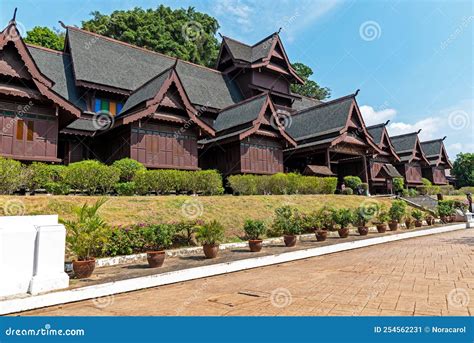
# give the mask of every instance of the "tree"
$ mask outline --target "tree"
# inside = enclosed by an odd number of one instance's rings
[[[46,27],[35,26],[31,31],[27,31],[27,35],[24,41],[31,44],[40,46],[56,50],[62,51],[64,48],[65,33],[58,33]]]
[[[83,29],[138,46],[202,65],[211,66],[215,64],[219,50],[219,45],[215,36],[219,27],[217,20],[209,15],[195,11],[193,7],[174,10],[169,7],[161,5],[155,9],[144,9],[137,7],[131,10],[123,11],[115,11],[109,15],[105,15],[98,12],[92,12],[93,19],[81,22]]]
[[[456,157],[456,159],[453,164],[452,173],[456,178],[456,183],[458,187],[474,186],[474,153],[459,153]]]
[[[308,66],[302,63],[297,62],[292,64],[293,68],[300,77],[305,81],[305,85],[299,85],[293,84],[291,87],[291,91],[298,94],[315,98],[319,100],[324,100],[330,96],[330,89],[326,87],[322,87],[318,85],[315,81],[308,79],[313,73],[312,69]]]

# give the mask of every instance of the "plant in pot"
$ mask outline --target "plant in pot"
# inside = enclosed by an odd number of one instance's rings
[[[368,226],[367,225],[368,221],[373,217],[373,213],[367,209],[368,208],[364,206],[360,206],[359,208],[354,209],[353,214],[353,218],[354,222],[357,226],[358,231],[361,236],[364,236],[368,234],[369,230]]]
[[[413,226],[414,222],[411,212],[406,212],[405,217],[405,225],[406,229],[410,229]]]
[[[334,226],[333,216],[334,210],[334,209],[328,206],[324,206],[318,211],[317,216],[317,220],[319,223],[319,228],[315,231],[317,241],[325,241],[327,238],[328,230],[333,230]]]
[[[217,256],[219,249],[219,243],[223,241],[224,235],[225,230],[222,224],[215,220],[205,223],[199,226],[197,230],[196,236],[198,240],[203,246],[204,255],[208,258],[214,258]]]
[[[302,229],[301,224],[301,218],[297,210],[293,209],[289,206],[283,206],[276,209],[275,212],[275,217],[272,225],[275,232],[280,232],[284,237],[284,242],[287,247],[292,247],[296,245],[297,235],[300,234]]]
[[[249,247],[251,252],[257,252],[261,251],[262,247],[262,239],[259,238],[266,233],[267,229],[264,221],[258,220],[247,219],[244,224],[244,230],[248,239]]]
[[[390,231],[394,231],[398,229],[398,224],[403,218],[405,214],[406,210],[406,203],[402,200],[394,200],[391,207],[389,211],[390,220],[389,225]]]
[[[414,209],[411,214],[412,216],[415,220],[415,227],[422,227],[423,212],[417,209]]]
[[[381,206],[378,210],[378,211],[375,217],[375,222],[378,233],[385,233],[387,228],[387,224],[386,224],[390,219],[389,213],[385,206]]]
[[[449,222],[450,217],[452,212],[452,209],[450,203],[447,201],[440,201],[438,202],[437,211],[439,216],[442,222],[445,223]]]
[[[172,245],[175,232],[175,226],[168,224],[158,224],[149,226],[142,229],[143,234],[146,241],[145,245],[148,263],[150,268],[154,268],[161,267],[164,262],[166,254],[165,253],[165,249],[170,247]]]
[[[106,202],[105,197],[96,201],[92,206],[84,202],[83,206],[74,210],[76,217],[74,220],[61,220],[60,222],[65,225],[67,232],[66,238],[70,251],[75,255],[76,259],[72,263],[75,277],[80,279],[90,277],[95,269],[95,257],[99,256],[103,250],[111,234],[111,231],[107,223],[102,219],[98,213],[99,208]]]
[[[351,210],[349,209],[344,208],[334,211],[333,215],[333,219],[335,223],[339,226],[338,233],[341,239],[342,238],[347,238],[349,234],[349,227],[348,227],[353,221],[353,214]]]
[[[425,220],[427,224],[428,225],[430,226],[434,224],[435,217],[434,219],[434,217],[431,213],[427,212],[425,215]]]

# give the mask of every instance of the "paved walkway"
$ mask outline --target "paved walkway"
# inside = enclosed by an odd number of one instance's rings
[[[296,315],[371,315],[474,315],[474,230],[463,230],[454,232],[400,241],[288,263],[139,291],[27,312],[23,315],[64,315],[68,316],[99,315]]]

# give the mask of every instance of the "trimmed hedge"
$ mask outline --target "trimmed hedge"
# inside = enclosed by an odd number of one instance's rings
[[[324,177],[304,176],[292,173],[286,174],[282,173],[278,173],[273,175],[232,175],[228,177],[228,184],[234,194],[239,195],[294,194],[334,194],[337,184],[337,178],[333,177]]]
[[[117,168],[108,166],[100,162],[93,160],[86,160],[79,162],[73,163],[68,166],[65,171],[64,183],[72,189],[90,194],[94,194],[98,193],[105,194],[110,192],[119,180],[120,172]]]
[[[0,194],[11,194],[22,186],[23,180],[23,175],[22,173],[23,169],[21,163],[15,160],[0,157]]]
[[[352,190],[356,190],[362,183],[362,181],[360,177],[356,176],[346,176],[343,178],[345,186],[352,189]]]

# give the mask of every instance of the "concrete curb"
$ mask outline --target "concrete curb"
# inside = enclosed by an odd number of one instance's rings
[[[320,247],[311,248],[284,253],[204,266],[118,281],[95,285],[69,290],[59,291],[50,293],[11,299],[0,301],[0,315],[13,313],[45,307],[91,299],[148,288],[207,277],[261,267],[314,257],[354,249],[400,240],[466,229],[466,223],[448,226],[372,238]]]

